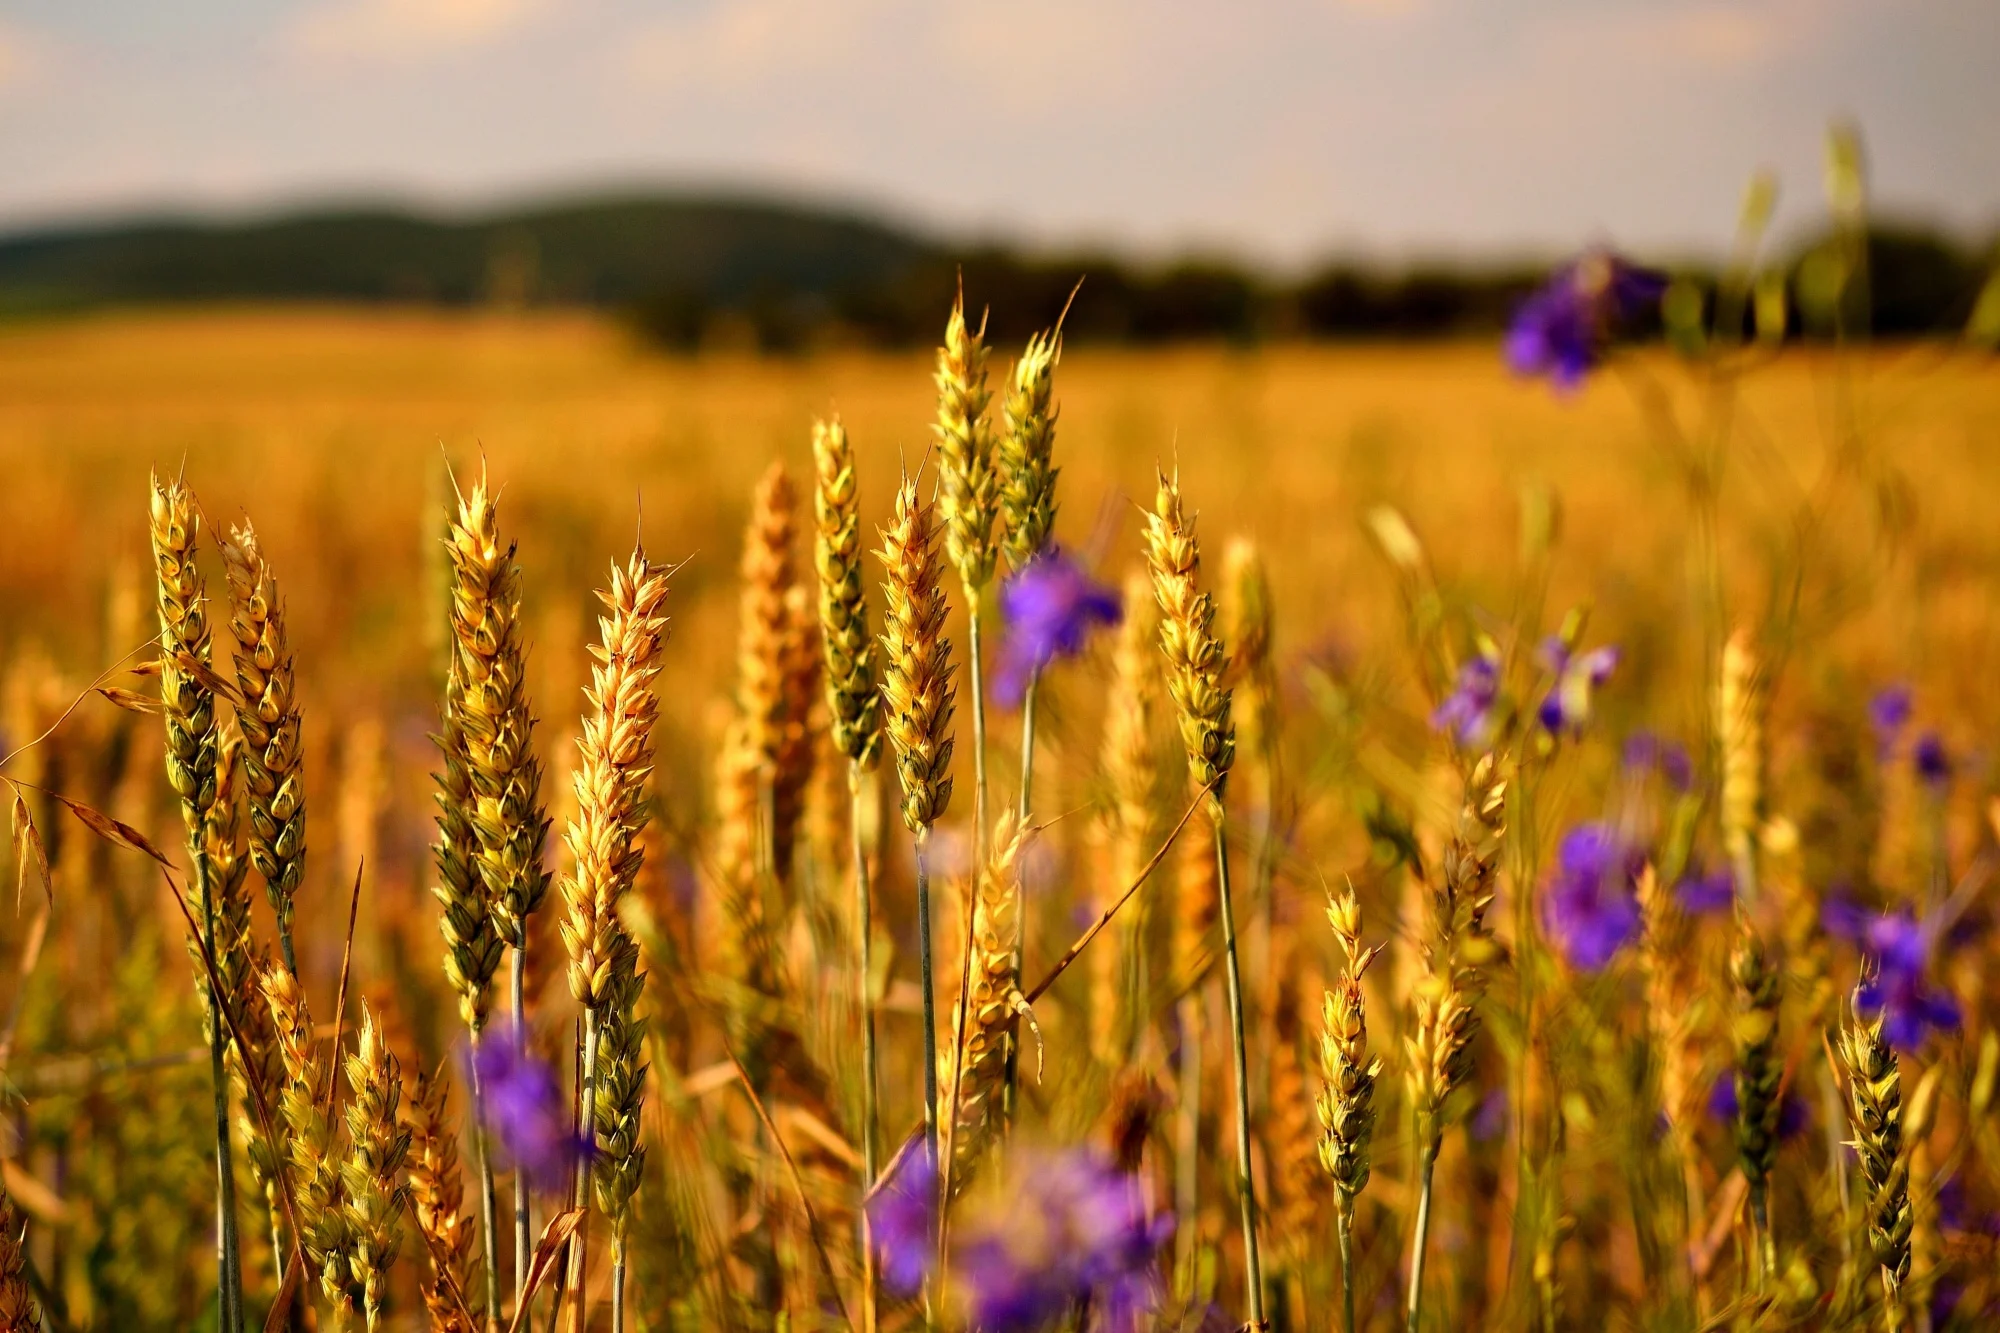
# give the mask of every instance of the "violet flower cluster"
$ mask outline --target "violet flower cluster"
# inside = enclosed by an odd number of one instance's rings
[[[1609,824],[1591,821],[1569,830],[1559,845],[1557,860],[1545,884],[1542,905],[1543,928],[1573,968],[1590,972],[1601,971],[1638,932],[1641,920],[1636,889],[1645,861],[1643,850],[1626,842]]]
[[[1000,584],[999,603],[1006,630],[1000,647],[994,680],[994,697],[1005,707],[1019,706],[1032,676],[1056,659],[1080,655],[1092,630],[1120,622],[1123,608],[1117,591],[1092,579],[1069,555],[1053,545]]]
[[[1619,328],[1659,301],[1666,288],[1665,278],[1602,249],[1591,251],[1557,272],[1517,309],[1505,341],[1506,361],[1520,375],[1546,378],[1561,392],[1577,388],[1600,362]]]
[[[965,1303],[968,1324],[990,1333],[1021,1333],[1050,1326],[1087,1306],[1096,1313],[1094,1327],[1134,1330],[1161,1299],[1158,1256],[1174,1230],[1170,1213],[1149,1217],[1138,1180],[1091,1150],[1076,1150],[1046,1155],[1023,1154],[1013,1166],[1006,1195],[955,1214],[951,1242],[951,1288]],[[912,1152],[871,1204],[870,1219],[883,1257],[882,1272],[888,1289],[906,1295],[915,1292],[929,1275],[933,1263],[937,1180],[926,1153]]]
[[[479,1119],[507,1161],[527,1178],[535,1190],[550,1194],[568,1188],[577,1164],[591,1154],[589,1138],[577,1134],[555,1068],[525,1050],[513,1027],[497,1025],[485,1032],[471,1048],[467,1065],[479,1095]]]

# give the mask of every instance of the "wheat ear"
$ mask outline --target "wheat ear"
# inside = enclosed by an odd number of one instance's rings
[[[360,1289],[367,1328],[372,1333],[379,1326],[388,1292],[388,1279],[401,1241],[401,1218],[411,1192],[403,1177],[412,1135],[398,1115],[402,1092],[400,1064],[388,1048],[378,1023],[365,1006],[356,1049],[346,1060],[346,1074],[351,1094],[345,1110],[350,1149],[341,1167],[350,1250],[351,1284]]]
[[[285,1147],[306,1257],[317,1271],[323,1292],[334,1308],[337,1322],[344,1323],[353,1313],[349,1260],[351,1245],[340,1164],[344,1155],[321,1091],[328,1084],[326,1063],[317,1050],[312,1020],[302,989],[290,970],[274,965],[264,972],[260,988],[270,1013],[285,1076],[278,1106],[286,1137]]]
[[[1913,1220],[1909,1183],[1910,1162],[1904,1151],[1900,1060],[1883,1036],[1884,1016],[1866,1017],[1858,987],[1845,1023],[1840,1027],[1836,1048],[1846,1075],[1848,1121],[1853,1137],[1848,1143],[1857,1153],[1866,1193],[1869,1242],[1880,1272],[1884,1301],[1884,1328],[1895,1333],[1904,1326],[1901,1290],[1911,1271]]]
[[[927,1153],[936,1163],[939,1137],[937,1034],[931,906],[927,850],[932,828],[948,807],[952,791],[950,772],[954,700],[950,641],[944,636],[945,607],[934,510],[919,500],[915,481],[905,474],[898,489],[892,523],[881,532],[885,609],[882,637],[884,726],[892,746],[902,793],[900,812],[916,843],[918,927],[924,1031],[924,1098]]]
[[[648,816],[644,790],[652,759],[652,732],[658,711],[656,680],[668,624],[663,610],[670,574],[636,550],[623,568],[614,566],[609,588],[599,594],[607,612],[600,619],[602,643],[592,649],[595,659],[574,779],[577,811],[565,837],[575,867],[563,886],[569,912],[561,930],[569,954],[568,979],[572,994],[584,1010],[584,1046],[578,1130],[595,1138],[599,1054],[608,1014],[618,1005],[617,1022],[637,998],[638,981],[632,972],[635,949],[618,911],[637,875],[641,860],[638,836]],[[576,1292],[578,1327],[583,1327],[588,1229],[580,1229],[570,1254],[569,1285]],[[573,1205],[587,1206],[590,1163],[578,1165]]]
[[[1493,899],[1496,866],[1504,830],[1505,785],[1495,755],[1481,756],[1469,773],[1458,827],[1430,884],[1428,937],[1421,946],[1426,971],[1415,987],[1411,1030],[1406,1046],[1417,1135],[1419,1196],[1407,1300],[1407,1325],[1419,1329],[1434,1168],[1446,1123],[1448,1099],[1473,1073],[1471,1043],[1479,1027],[1477,1008],[1485,989],[1484,965],[1493,950],[1484,916]]]
[[[40,1333],[43,1326],[40,1311],[31,1293],[26,1273],[25,1222],[12,1200],[0,1188],[0,1331],[7,1333]]]
[[[219,732],[214,691],[198,675],[212,664],[212,647],[205,582],[195,562],[201,520],[192,494],[179,480],[163,483],[156,475],[151,479],[150,532],[155,567],[160,634],[160,695],[165,726],[167,775],[181,808],[207,954],[219,960],[218,907],[209,854],[209,823],[216,800]],[[223,1333],[242,1333],[243,1319],[240,1248],[237,1226],[228,1079],[221,1011],[211,1003],[208,1018],[217,1156],[217,1242],[219,1315]],[[197,972],[197,992],[206,990],[201,974]]]
[[[1361,942],[1362,920],[1358,901],[1350,884],[1340,894],[1329,894],[1327,916],[1344,959],[1344,970],[1323,998],[1320,1062],[1324,1085],[1315,1105],[1324,1132],[1319,1149],[1321,1163],[1333,1181],[1346,1331],[1357,1329],[1353,1283],[1352,1230],[1355,1201],[1369,1180],[1375,1122],[1374,1091],[1383,1063],[1368,1050],[1363,977],[1383,946],[1365,947]]]
[[[463,1186],[454,1125],[449,1112],[449,1080],[441,1075],[419,1073],[409,1105],[411,1147],[408,1165],[411,1211],[430,1258],[421,1291],[432,1333],[481,1333],[467,1315],[477,1316],[479,1310],[474,1282],[473,1222],[463,1213]]]
[[[1036,1021],[1020,989],[1020,972],[1014,948],[1016,920],[1021,909],[1020,858],[1029,834],[1010,812],[1002,812],[995,826],[991,856],[978,873],[973,898],[971,982],[954,1013],[955,1053],[947,1052],[940,1077],[952,1088],[949,1187],[954,1197],[963,1193],[1001,1128],[1001,1099],[1004,1087],[1008,1036],[1024,1018],[1033,1029]]]
[[[306,820],[300,708],[296,697],[293,662],[278,585],[248,519],[234,527],[221,546],[231,603],[229,627],[236,643],[235,674],[242,700],[236,716],[246,743],[245,770],[250,817],[249,852],[263,881],[276,920],[280,950],[288,967],[297,970],[292,933],[294,901],[303,877],[306,842]]]
[[[1716,729],[1722,767],[1720,810],[1723,838],[1736,874],[1739,894],[1746,903],[1755,903],[1759,885],[1756,850],[1763,817],[1763,686],[1751,636],[1740,628],[1728,639],[1722,654],[1716,701]]]
[[[1147,516],[1145,537],[1155,596],[1161,610],[1161,643],[1168,665],[1168,690],[1174,702],[1192,781],[1208,793],[1206,805],[1211,817],[1234,1064],[1239,1185],[1250,1323],[1264,1325],[1264,1297],[1251,1152],[1251,1131],[1242,986],[1231,895],[1224,813],[1224,786],[1236,752],[1230,690],[1223,680],[1227,662],[1223,644],[1214,631],[1215,607],[1211,594],[1198,589],[1199,545],[1192,522],[1185,517],[1178,478],[1158,474],[1154,508]]]
[[[1739,1161],[1747,1181],[1762,1284],[1775,1281],[1775,1243],[1769,1225],[1768,1192],[1779,1140],[1783,1062],[1779,1049],[1780,972],[1768,959],[1764,942],[1746,913],[1739,909],[1736,924],[1736,942],[1729,966],[1735,1001],[1732,1034],[1735,1063],[1734,1077],[1738,1106],[1733,1130]]]
[[[872,978],[872,906],[861,804],[865,774],[874,769],[882,742],[881,699],[875,666],[876,646],[868,630],[858,495],[852,443],[837,417],[814,423],[812,440],[815,465],[815,565],[818,576],[821,642],[825,658],[824,678],[832,745],[847,761],[850,851],[854,886],[855,988],[862,1032],[861,1189],[864,1200],[879,1171],[879,1078]],[[876,1299],[875,1258],[865,1206],[857,1208],[856,1238],[862,1272],[864,1333],[873,1333]]]
[[[1154,733],[1154,715],[1158,700],[1157,613],[1146,574],[1134,570],[1124,581],[1123,603],[1126,608],[1112,650],[1112,671],[1100,754],[1109,799],[1100,822],[1100,838],[1107,854],[1106,883],[1125,886],[1145,875],[1154,849],[1155,799],[1164,758]],[[1108,1068],[1123,1064],[1137,1038],[1151,915],[1150,894],[1137,896],[1115,940],[1098,943],[1093,961],[1092,1045]],[[1190,836],[1187,843],[1199,845],[1201,840]]]

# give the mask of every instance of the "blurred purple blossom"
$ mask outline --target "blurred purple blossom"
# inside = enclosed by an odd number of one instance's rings
[[[1520,375],[1547,378],[1560,391],[1575,389],[1600,362],[1616,328],[1659,300],[1667,285],[1663,276],[1632,264],[1605,249],[1592,250],[1558,271],[1517,308],[1505,341],[1506,361]]]
[[[959,1234],[953,1245],[953,1270],[961,1275],[972,1326],[994,1333],[1041,1328],[1089,1301],[1106,1329],[1135,1329],[1160,1298],[1157,1255],[1174,1230],[1170,1214],[1148,1219],[1138,1181],[1090,1150],[1027,1159],[994,1212],[971,1214],[955,1224]]]
[[[1574,968],[1595,972],[1605,967],[1620,948],[1632,939],[1641,924],[1635,884],[1645,862],[1641,849],[1625,844],[1608,824],[1588,822],[1569,830],[1560,843],[1556,864],[1546,882],[1542,904],[1544,928]]]
[[[1006,627],[994,680],[994,697],[1006,707],[1019,706],[1032,675],[1057,657],[1078,656],[1093,628],[1118,624],[1123,612],[1117,591],[1092,579],[1061,548],[1052,546],[1000,584],[999,604]]]
[[[1739,1112],[1739,1104],[1734,1071],[1725,1071],[1718,1079],[1712,1090],[1708,1105],[1709,1114],[1714,1119],[1725,1123],[1734,1122]],[[1792,1139],[1805,1128],[1808,1122],[1808,1107],[1788,1086],[1782,1094],[1779,1113],[1778,1134],[1780,1140]]]
[[[1437,707],[1430,718],[1432,727],[1451,736],[1459,745],[1477,749],[1490,738],[1494,725],[1500,685],[1500,662],[1484,651],[1461,664],[1452,692]]]
[[[916,1293],[930,1273],[935,1261],[938,1187],[935,1159],[921,1138],[901,1154],[900,1161],[867,1205],[875,1245],[882,1260],[882,1279],[889,1291],[906,1296]]]
[[[1624,747],[1623,760],[1627,771],[1636,775],[1656,771],[1677,793],[1686,793],[1691,789],[1693,781],[1692,764],[1686,748],[1678,742],[1660,736],[1656,733],[1642,730],[1630,734]]]
[[[1875,693],[1868,706],[1870,724],[1874,732],[1879,751],[1885,754],[1892,750],[1911,717],[1913,709],[1913,692],[1907,683],[1898,682],[1884,687]]]
[[[1952,761],[1940,735],[1934,731],[1926,731],[1917,738],[1912,751],[1912,764],[1918,776],[1933,793],[1941,795],[1949,785],[1952,775]]]
[[[1884,1034],[1892,1045],[1908,1051],[1920,1047],[1929,1030],[1956,1030],[1962,1020],[1958,1004],[1950,994],[1931,983],[1929,973],[1939,944],[1934,931],[1907,909],[1876,917],[1868,923],[1862,942],[1875,971],[1863,981],[1860,998],[1864,1009],[1884,1015]]]
[[[1697,863],[1692,863],[1675,886],[1675,895],[1682,910],[1695,915],[1708,915],[1726,910],[1734,904],[1736,896],[1734,875],[1726,866],[1707,872]]]
[[[492,1134],[503,1155],[540,1192],[549,1193],[568,1188],[575,1166],[590,1155],[589,1139],[577,1134],[555,1068],[526,1051],[514,1028],[498,1024],[484,1033],[470,1049],[469,1070],[476,1083],[481,1124]]]
[[[1538,722],[1553,736],[1578,734],[1589,720],[1594,693],[1605,684],[1618,664],[1621,654],[1616,646],[1603,646],[1581,653],[1575,652],[1557,636],[1550,636],[1541,647],[1540,660],[1553,677],[1553,683],[1537,710]]]

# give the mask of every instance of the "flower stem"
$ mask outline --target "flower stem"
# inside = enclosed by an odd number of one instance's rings
[[[1219,805],[1214,823],[1214,847],[1217,860],[1219,908],[1223,930],[1227,994],[1230,1016],[1234,1071],[1239,1192],[1245,1251],[1246,1281],[1251,1325],[1258,1330],[1265,1327],[1263,1280],[1257,1232],[1257,1204],[1252,1169],[1249,1094],[1242,988],[1229,873],[1224,821]]]
[[[484,1107],[483,1091],[478,1073],[478,1060],[469,1061],[474,1134],[473,1138],[479,1181],[481,1238],[486,1261],[484,1265],[488,1318],[497,1316],[500,1306],[497,1239],[498,1235],[497,1200]],[[476,1052],[481,1039],[482,1029],[475,1025],[470,1032],[471,1043]]]
[[[1023,698],[1021,756],[1021,775],[1018,808],[1020,826],[1026,827],[1032,811],[1032,790],[1036,707],[1041,671],[1037,667],[1028,677]],[[1003,1135],[1010,1133],[1013,1124],[1018,1082],[1018,1028],[1005,1034],[1005,1057],[1001,1103]],[[1026,914],[1026,902],[1023,894],[1020,907],[1015,913],[1012,961],[1015,976],[1020,977],[1024,957]]]
[[[967,586],[968,650],[974,742],[975,792],[971,864],[976,868],[982,866],[985,840],[987,835],[988,793],[986,721],[981,620],[981,589]]]
[[[527,1270],[533,1247],[531,1224],[531,1193],[525,1174],[517,1170],[514,1190],[516,1327],[520,1333],[532,1333],[532,1314],[526,1307]],[[514,949],[511,961],[511,1009],[517,1058],[526,1056],[525,982],[525,925],[523,946]],[[492,1253],[489,1260],[489,1267],[497,1265],[498,1253]]]
[[[878,1111],[878,1059],[872,991],[872,904],[862,825],[863,771],[859,763],[849,763],[850,820],[855,898],[857,993],[862,1033],[862,1100],[861,1131],[863,1200],[874,1186],[879,1169],[877,1135]],[[872,1333],[875,1325],[876,1285],[874,1248],[866,1206],[857,1207],[856,1241],[859,1247],[862,1279],[862,1333]]]
[[[1407,1303],[1407,1333],[1419,1333],[1422,1307],[1423,1281],[1432,1198],[1433,1171],[1437,1152],[1437,1144],[1434,1138],[1424,1147],[1420,1160],[1418,1209],[1415,1224]]]

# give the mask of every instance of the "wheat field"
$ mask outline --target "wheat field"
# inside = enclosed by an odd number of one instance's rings
[[[244,660],[218,647],[219,694],[159,649],[148,477],[186,483],[218,645],[233,601],[216,541],[247,516],[283,601],[312,825],[289,938],[309,1018],[261,1059],[294,1092],[340,1063],[347,1102],[322,1148],[356,1167],[311,1221],[312,1172],[272,1185],[246,1160],[255,1114],[237,1121],[242,1321],[263,1321],[294,1243],[310,1263],[293,1319],[399,1328],[505,1327],[526,1273],[512,1202],[532,1163],[497,1155],[499,1221],[484,1234],[466,1036],[439,926],[439,700],[515,652],[534,717],[548,900],[525,926],[527,1054],[543,1056],[570,1098],[623,1088],[623,1130],[597,1115],[595,1201],[572,1217],[568,1175],[534,1192],[531,1235],[566,1217],[582,1231],[531,1302],[601,1328],[1070,1327],[1453,1327],[1969,1327],[1990,1313],[1999,1176],[1988,875],[1994,861],[2000,380],[1991,357],[1940,346],[1758,350],[1715,364],[1638,348],[1568,394],[1510,373],[1493,345],[1066,350],[1054,373],[1057,539],[1097,581],[1136,588],[1199,638],[1199,608],[1174,606],[1170,549],[1192,523],[1221,641],[1209,685],[1235,689],[1237,754],[1222,842],[1241,949],[1217,926],[1203,802],[1131,906],[1019,1020],[1010,995],[1045,974],[1187,812],[1201,663],[1106,630],[1035,692],[1034,813],[1047,827],[1016,849],[997,818],[977,828],[966,598],[938,537],[956,711],[952,798],[915,858],[890,752],[850,795],[813,686],[766,682],[809,760],[795,776],[743,758],[765,661],[752,609],[784,621],[784,579],[744,591],[746,531],[813,588],[814,419],[836,411],[852,443],[861,547],[916,540],[942,466],[930,355],[659,358],[604,321],[562,313],[230,309],[123,312],[0,328],[0,756],[51,863],[46,897],[22,842],[16,911],[0,915],[9,1110],[0,1326],[98,1328],[231,1327],[216,1281],[210,1060],[179,907],[143,853],[97,838],[52,792],[122,820],[196,885],[150,702],[163,682],[216,708]],[[948,1260],[899,1287],[910,1253],[859,1257],[866,1116],[888,1162],[924,1113],[918,897],[935,897],[935,1038],[950,1046],[966,937],[978,953],[973,1035],[1020,1042],[1008,1109],[977,1123],[988,1191],[950,1199]],[[1820,919],[1851,897],[1866,911],[1950,913],[1955,951],[1927,973],[1961,1013],[1950,1029],[1897,1059],[1845,1005],[1866,953]],[[1104,1185],[1060,1153],[1091,1142],[1143,1202],[1143,1264],[1032,1299],[993,1276],[1009,1243],[1039,1272],[1100,1241],[1021,1208]],[[1636,925],[1609,966],[1578,963],[1546,903],[1573,856],[1565,831],[1595,821],[1630,833]],[[1533,694],[1571,688],[1568,667],[1535,665],[1548,635],[1622,650],[1573,729],[1534,730]],[[1902,683],[1951,764],[1943,786],[1867,738],[1871,696]],[[1452,745],[1433,712],[1489,650],[1521,715]],[[1743,916],[1661,908],[1654,880],[1734,862]],[[1024,748],[1019,710],[988,700],[991,813],[1013,807]],[[1334,1166],[1357,1070],[1382,1059],[1357,1187]],[[849,833],[874,884],[874,976],[857,985]],[[1123,784],[1110,745],[1138,677],[1166,671],[1128,742],[1153,765]],[[1692,795],[1668,792],[1625,744],[1642,732],[1686,747]],[[452,617],[482,560],[499,649]],[[1269,583],[1262,661],[1238,653],[1252,567]],[[971,1046],[940,1056],[946,1098],[999,1073]],[[498,545],[460,557],[483,529],[460,508],[482,475],[496,497]],[[861,1010],[880,1018],[879,1111],[861,1097]],[[1689,1123],[1727,1068],[1751,1111]],[[578,982],[574,929],[610,942],[595,983]],[[270,954],[276,918],[249,892],[244,940]],[[777,459],[799,499],[775,530],[767,468]],[[601,740],[643,716],[654,761]],[[882,562],[863,557],[869,624],[882,629]],[[1327,895],[1353,895],[1346,940],[1326,924]],[[1239,1103],[1256,1208],[1237,1184]],[[991,362],[997,420],[1015,347]],[[1811,1126],[1776,1143],[1781,1099]],[[645,579],[667,580],[657,645]],[[637,590],[597,599],[627,562]],[[989,590],[986,652],[1006,630]],[[163,681],[112,669],[158,657]]]

